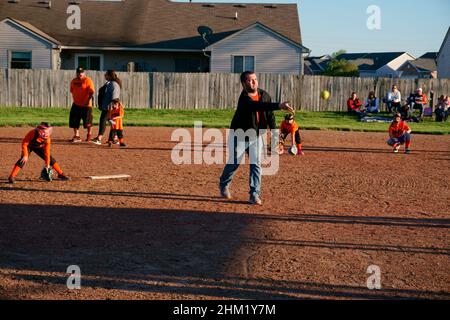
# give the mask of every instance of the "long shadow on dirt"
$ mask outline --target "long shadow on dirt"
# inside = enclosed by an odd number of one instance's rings
[[[343,246],[355,249],[390,251],[398,249],[390,247],[350,244],[302,242],[250,237],[249,232],[254,224],[267,223],[276,217],[250,214],[206,212],[177,210],[55,206],[51,205],[0,205],[0,268],[16,270],[15,278],[34,281],[38,284],[53,283],[65,285],[67,279],[63,275],[69,265],[79,265],[82,271],[84,286],[131,291],[185,294],[244,299],[291,299],[303,294],[332,298],[365,298],[369,299],[392,298],[408,299],[421,297],[450,298],[450,293],[413,290],[390,289],[374,292],[362,287],[336,286],[318,283],[247,278],[229,276],[230,269],[239,257],[238,251],[244,246],[258,244],[339,248]],[[448,249],[444,248],[426,249],[427,254],[448,254]],[[406,248],[399,248],[414,253],[421,248]],[[411,224],[415,223],[414,219],[401,219]],[[333,219],[345,221],[343,217]],[[44,273],[62,274],[57,276]],[[317,219],[319,224],[325,220]],[[448,225],[449,221],[440,221]],[[345,217],[348,222],[352,217]],[[359,223],[357,218],[352,223]]]

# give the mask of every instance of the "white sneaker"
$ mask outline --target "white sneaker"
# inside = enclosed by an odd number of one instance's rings
[[[260,197],[257,195],[251,195],[249,199],[249,202],[250,204],[259,205],[261,206],[262,205],[262,201]]]
[[[101,141],[97,138],[93,138],[95,139],[90,140],[90,142],[97,145],[101,145]]]
[[[229,192],[229,187],[220,187],[220,193],[223,198],[229,199],[233,198],[231,196],[230,190]]]

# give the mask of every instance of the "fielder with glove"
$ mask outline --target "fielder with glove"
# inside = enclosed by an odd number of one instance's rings
[[[394,153],[398,153],[401,145],[405,145],[405,153],[410,153],[411,139],[411,130],[409,126],[401,119],[401,113],[395,114],[392,122],[389,128],[389,139],[386,143],[393,148]]]
[[[291,146],[288,152],[293,155],[303,155],[300,131],[294,119],[293,114],[287,114],[284,121],[281,123],[280,130],[280,137],[279,150],[278,152],[280,155],[284,153],[285,141],[290,133],[291,136]]]
[[[15,183],[15,179],[20,170],[22,169],[28,160],[30,154],[32,151],[45,161],[45,166],[41,172],[41,178],[47,181],[52,181],[52,167],[58,174],[58,179],[63,180],[70,180],[63,172],[54,158],[50,154],[51,139],[50,138],[52,132],[52,128],[47,122],[43,122],[38,126],[29,132],[22,141],[22,154],[20,159],[16,163],[8,179],[9,183]]]

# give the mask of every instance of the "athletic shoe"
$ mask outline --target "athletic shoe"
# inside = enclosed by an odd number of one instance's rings
[[[229,199],[233,198],[231,196],[230,190],[229,192],[229,187],[220,187],[220,191],[221,197],[228,199]]]
[[[126,144],[122,142],[121,144],[120,142],[120,147],[126,147]]]
[[[249,202],[250,204],[259,205],[261,206],[262,205],[262,201],[258,195],[251,195],[249,199]]]
[[[97,138],[95,138],[90,141],[90,142],[97,145],[101,145],[101,141]]]
[[[58,174],[58,179],[65,181],[67,181],[71,179],[67,176],[63,174]]]
[[[74,136],[72,140],[73,143],[77,143],[82,142],[82,139],[78,136]]]
[[[90,142],[92,138],[92,135],[87,135],[86,142]]]
[[[408,148],[405,149],[405,154],[410,154],[411,152],[412,151]]]
[[[119,144],[119,141],[117,140],[115,140],[111,143],[116,145]]]
[[[304,156],[304,153],[300,148],[297,153],[297,155]]]
[[[398,153],[400,148],[400,145],[394,145],[394,151],[393,149],[394,153]]]
[[[10,177],[9,176],[8,181],[10,184],[15,184],[16,182],[15,178],[14,177]]]

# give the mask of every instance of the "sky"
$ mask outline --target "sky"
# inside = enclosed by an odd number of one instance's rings
[[[206,1],[202,0],[193,0],[193,2],[232,3],[296,3],[299,11],[301,32],[303,45],[310,49],[312,56],[332,53],[342,49],[350,53],[355,52],[408,52],[417,58],[427,52],[438,52],[450,25],[450,0],[308,0],[237,0],[233,1],[227,0]],[[371,15],[366,12],[370,5],[376,5],[380,10],[380,29],[370,30],[367,26],[367,22]]]

